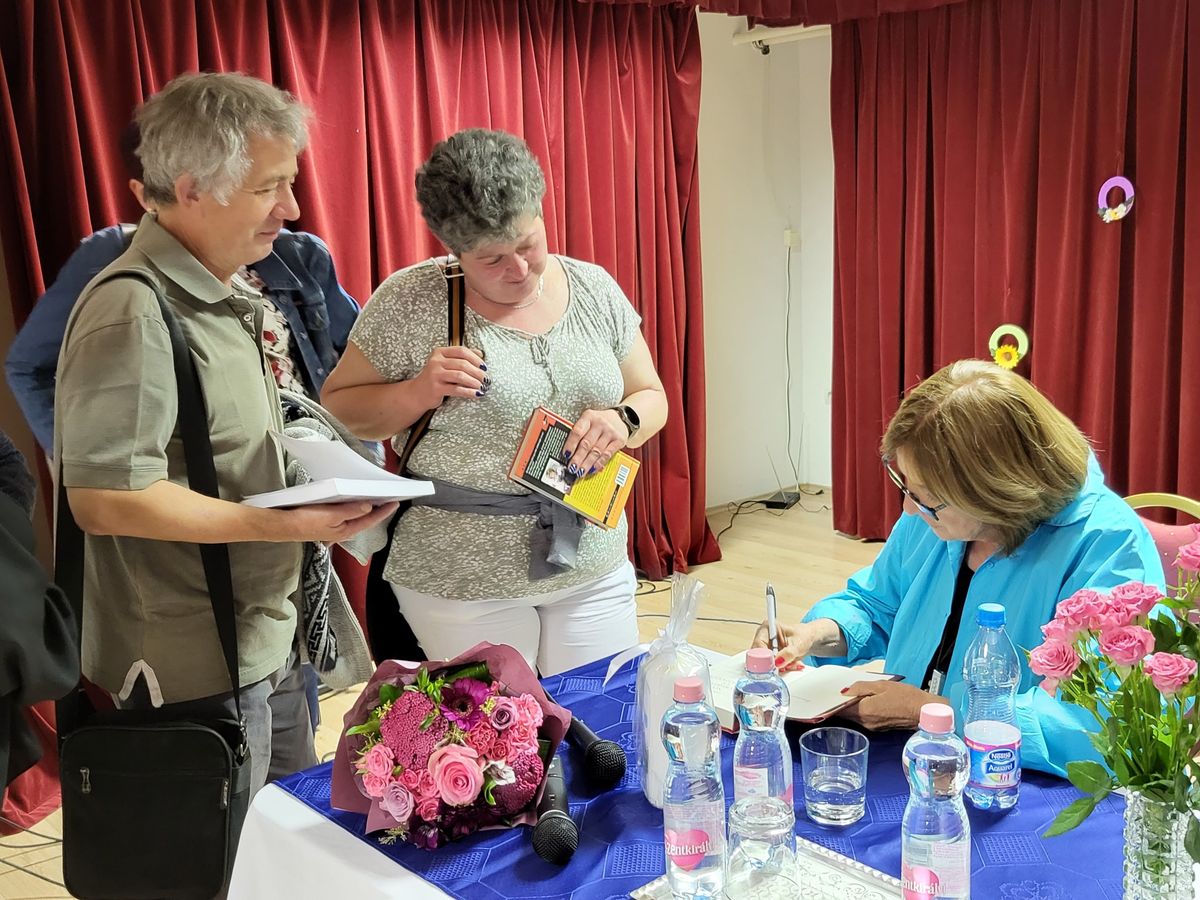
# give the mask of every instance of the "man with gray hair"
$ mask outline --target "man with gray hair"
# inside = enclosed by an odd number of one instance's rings
[[[315,763],[296,640],[296,605],[303,541],[342,541],[392,515],[394,504],[376,509],[358,502],[286,509],[253,509],[236,502],[248,495],[285,487],[283,458],[270,433],[283,428],[277,387],[261,343],[263,297],[237,270],[267,255],[284,223],[300,215],[292,187],[307,138],[307,110],[288,94],[258,80],[233,73],[179,76],[144,104],[138,115],[147,205],[154,209],[144,217],[128,250],[84,289],[68,324],[57,373],[55,449],[71,510],[87,537],[84,593],[83,672],[90,680],[112,693],[121,707],[169,706],[181,715],[230,717],[233,704],[197,544],[228,542],[238,632],[241,699],[251,749],[253,786]],[[179,409],[169,335],[147,278],[159,288],[184,331],[204,397],[221,499],[190,491],[177,422]]]

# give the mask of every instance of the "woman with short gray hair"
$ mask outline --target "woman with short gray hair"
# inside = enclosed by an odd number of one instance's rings
[[[546,179],[524,140],[500,131],[469,129],[440,142],[415,176],[424,221],[454,257],[423,261],[393,274],[375,292],[351,334],[350,345],[321,393],[324,404],[362,438],[391,438],[398,450],[426,410],[438,411],[408,462],[412,473],[435,480],[436,496],[416,505],[398,521],[385,575],[423,648],[431,658],[450,657],[483,640],[511,644],[547,675],[612,654],[637,642],[636,576],[628,557],[626,520],[609,531],[587,523],[569,541],[571,551],[550,558],[530,540],[538,528],[538,502],[520,503],[525,491],[506,476],[530,414],[541,405],[576,423],[564,448],[567,480],[585,480],[621,449],[640,446],[661,429],[667,416],[666,396],[639,328],[640,318],[611,276],[598,266],[549,252],[541,209]],[[447,268],[458,266],[465,281],[464,346],[448,348]]]

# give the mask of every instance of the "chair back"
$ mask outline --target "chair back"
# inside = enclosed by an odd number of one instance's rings
[[[1154,541],[1161,558],[1168,588],[1178,587],[1181,573],[1175,564],[1180,548],[1200,538],[1200,532],[1191,525],[1166,525],[1139,515]],[[1158,507],[1176,510],[1200,521],[1200,501],[1169,493],[1142,493],[1125,497],[1126,502],[1135,510]]]

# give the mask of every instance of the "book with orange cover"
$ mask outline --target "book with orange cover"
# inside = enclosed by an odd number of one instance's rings
[[[598,473],[573,480],[568,476],[567,463],[562,460],[563,449],[573,427],[573,423],[540,406],[532,414],[509,472],[510,479],[575,511],[590,521],[607,529],[617,525],[640,466],[639,461],[619,450]]]

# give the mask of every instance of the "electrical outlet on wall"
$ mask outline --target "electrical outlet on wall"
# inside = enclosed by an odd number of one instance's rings
[[[784,231],[784,243],[785,247],[794,248],[800,246],[800,233],[798,229],[786,228]]]

